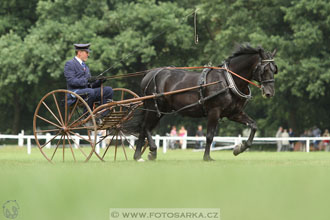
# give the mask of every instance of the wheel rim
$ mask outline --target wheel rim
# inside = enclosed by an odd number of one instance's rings
[[[46,159],[51,162],[60,161],[83,161],[87,162],[91,157],[94,151],[97,134],[95,118],[91,110],[82,97],[68,90],[55,90],[45,95],[39,103],[34,114],[33,127],[36,143],[41,152]],[[74,98],[76,101],[70,105],[71,98]],[[61,152],[62,156],[57,156],[60,152],[59,148],[63,148]],[[84,147],[86,145],[89,147]]]

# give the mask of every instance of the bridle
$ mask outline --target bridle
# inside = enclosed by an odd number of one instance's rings
[[[264,85],[265,84],[270,83],[274,83],[275,81],[275,79],[262,80],[262,75],[263,75],[265,71],[265,67],[269,65],[271,70],[275,75],[276,73],[276,67],[274,63],[274,59],[259,59],[259,62],[256,66],[254,70],[252,75],[254,80],[260,83],[262,88]]]

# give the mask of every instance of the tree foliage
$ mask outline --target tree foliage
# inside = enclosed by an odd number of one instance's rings
[[[276,96],[270,100],[263,99],[257,90],[253,89],[254,99],[247,105],[247,112],[257,120],[262,135],[272,135],[278,126],[292,127],[298,132],[315,125],[323,129],[329,128],[330,119],[327,115],[330,74],[328,57],[330,44],[327,40],[330,30],[330,2],[323,0],[294,0],[290,1],[280,0],[261,1],[227,0],[206,1],[184,0],[179,1],[165,0],[133,0],[129,1],[115,0],[58,0],[54,1],[36,0],[30,1],[14,0],[2,0],[0,4],[0,48],[2,52],[0,62],[0,100],[1,120],[7,122],[0,125],[0,132],[17,133],[20,128],[31,132],[34,109],[41,98],[46,92],[59,88],[65,88],[65,81],[63,77],[63,67],[65,62],[74,56],[73,44],[77,42],[92,44],[92,52],[88,63],[93,75],[98,74],[108,69],[105,75],[123,74],[163,66],[199,66],[211,62],[216,66],[230,55],[236,44],[247,42],[254,46],[262,45],[267,51],[277,48],[276,62],[279,67],[279,73],[276,77]],[[171,124],[184,125],[193,132],[198,123],[205,125],[205,120],[189,120],[171,115],[168,120],[162,121],[158,132],[165,133]],[[125,87],[139,93],[140,77],[109,81],[111,87]],[[220,122],[220,134],[236,135],[242,131],[244,127],[225,120]],[[199,36],[199,45],[194,43],[194,28]],[[197,25],[194,27],[194,12],[198,8]]]

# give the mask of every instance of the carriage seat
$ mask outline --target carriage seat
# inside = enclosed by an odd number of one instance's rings
[[[78,99],[72,96],[74,95],[68,94],[67,93],[68,99],[67,98],[68,106],[71,106],[76,103],[77,100]],[[84,94],[79,94],[79,96],[81,96],[87,103],[89,96],[88,98],[88,93],[82,93]],[[63,98],[61,101],[61,105],[63,106],[65,105],[65,101]],[[77,105],[79,106],[82,106],[83,104],[81,102]]]

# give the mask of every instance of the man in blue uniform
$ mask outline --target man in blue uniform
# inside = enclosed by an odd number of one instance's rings
[[[93,103],[101,100],[101,83],[105,82],[105,77],[95,76],[91,76],[90,71],[88,67],[85,63],[87,61],[90,51],[90,44],[74,44],[76,53],[76,56],[72,59],[66,62],[64,69],[64,74],[66,79],[67,85],[67,89],[76,93],[80,95],[87,94],[87,102],[90,108],[93,109]],[[112,99],[113,91],[111,87],[105,86],[103,88],[103,103],[105,103]],[[75,102],[74,97],[70,97],[72,99],[68,101]]]

